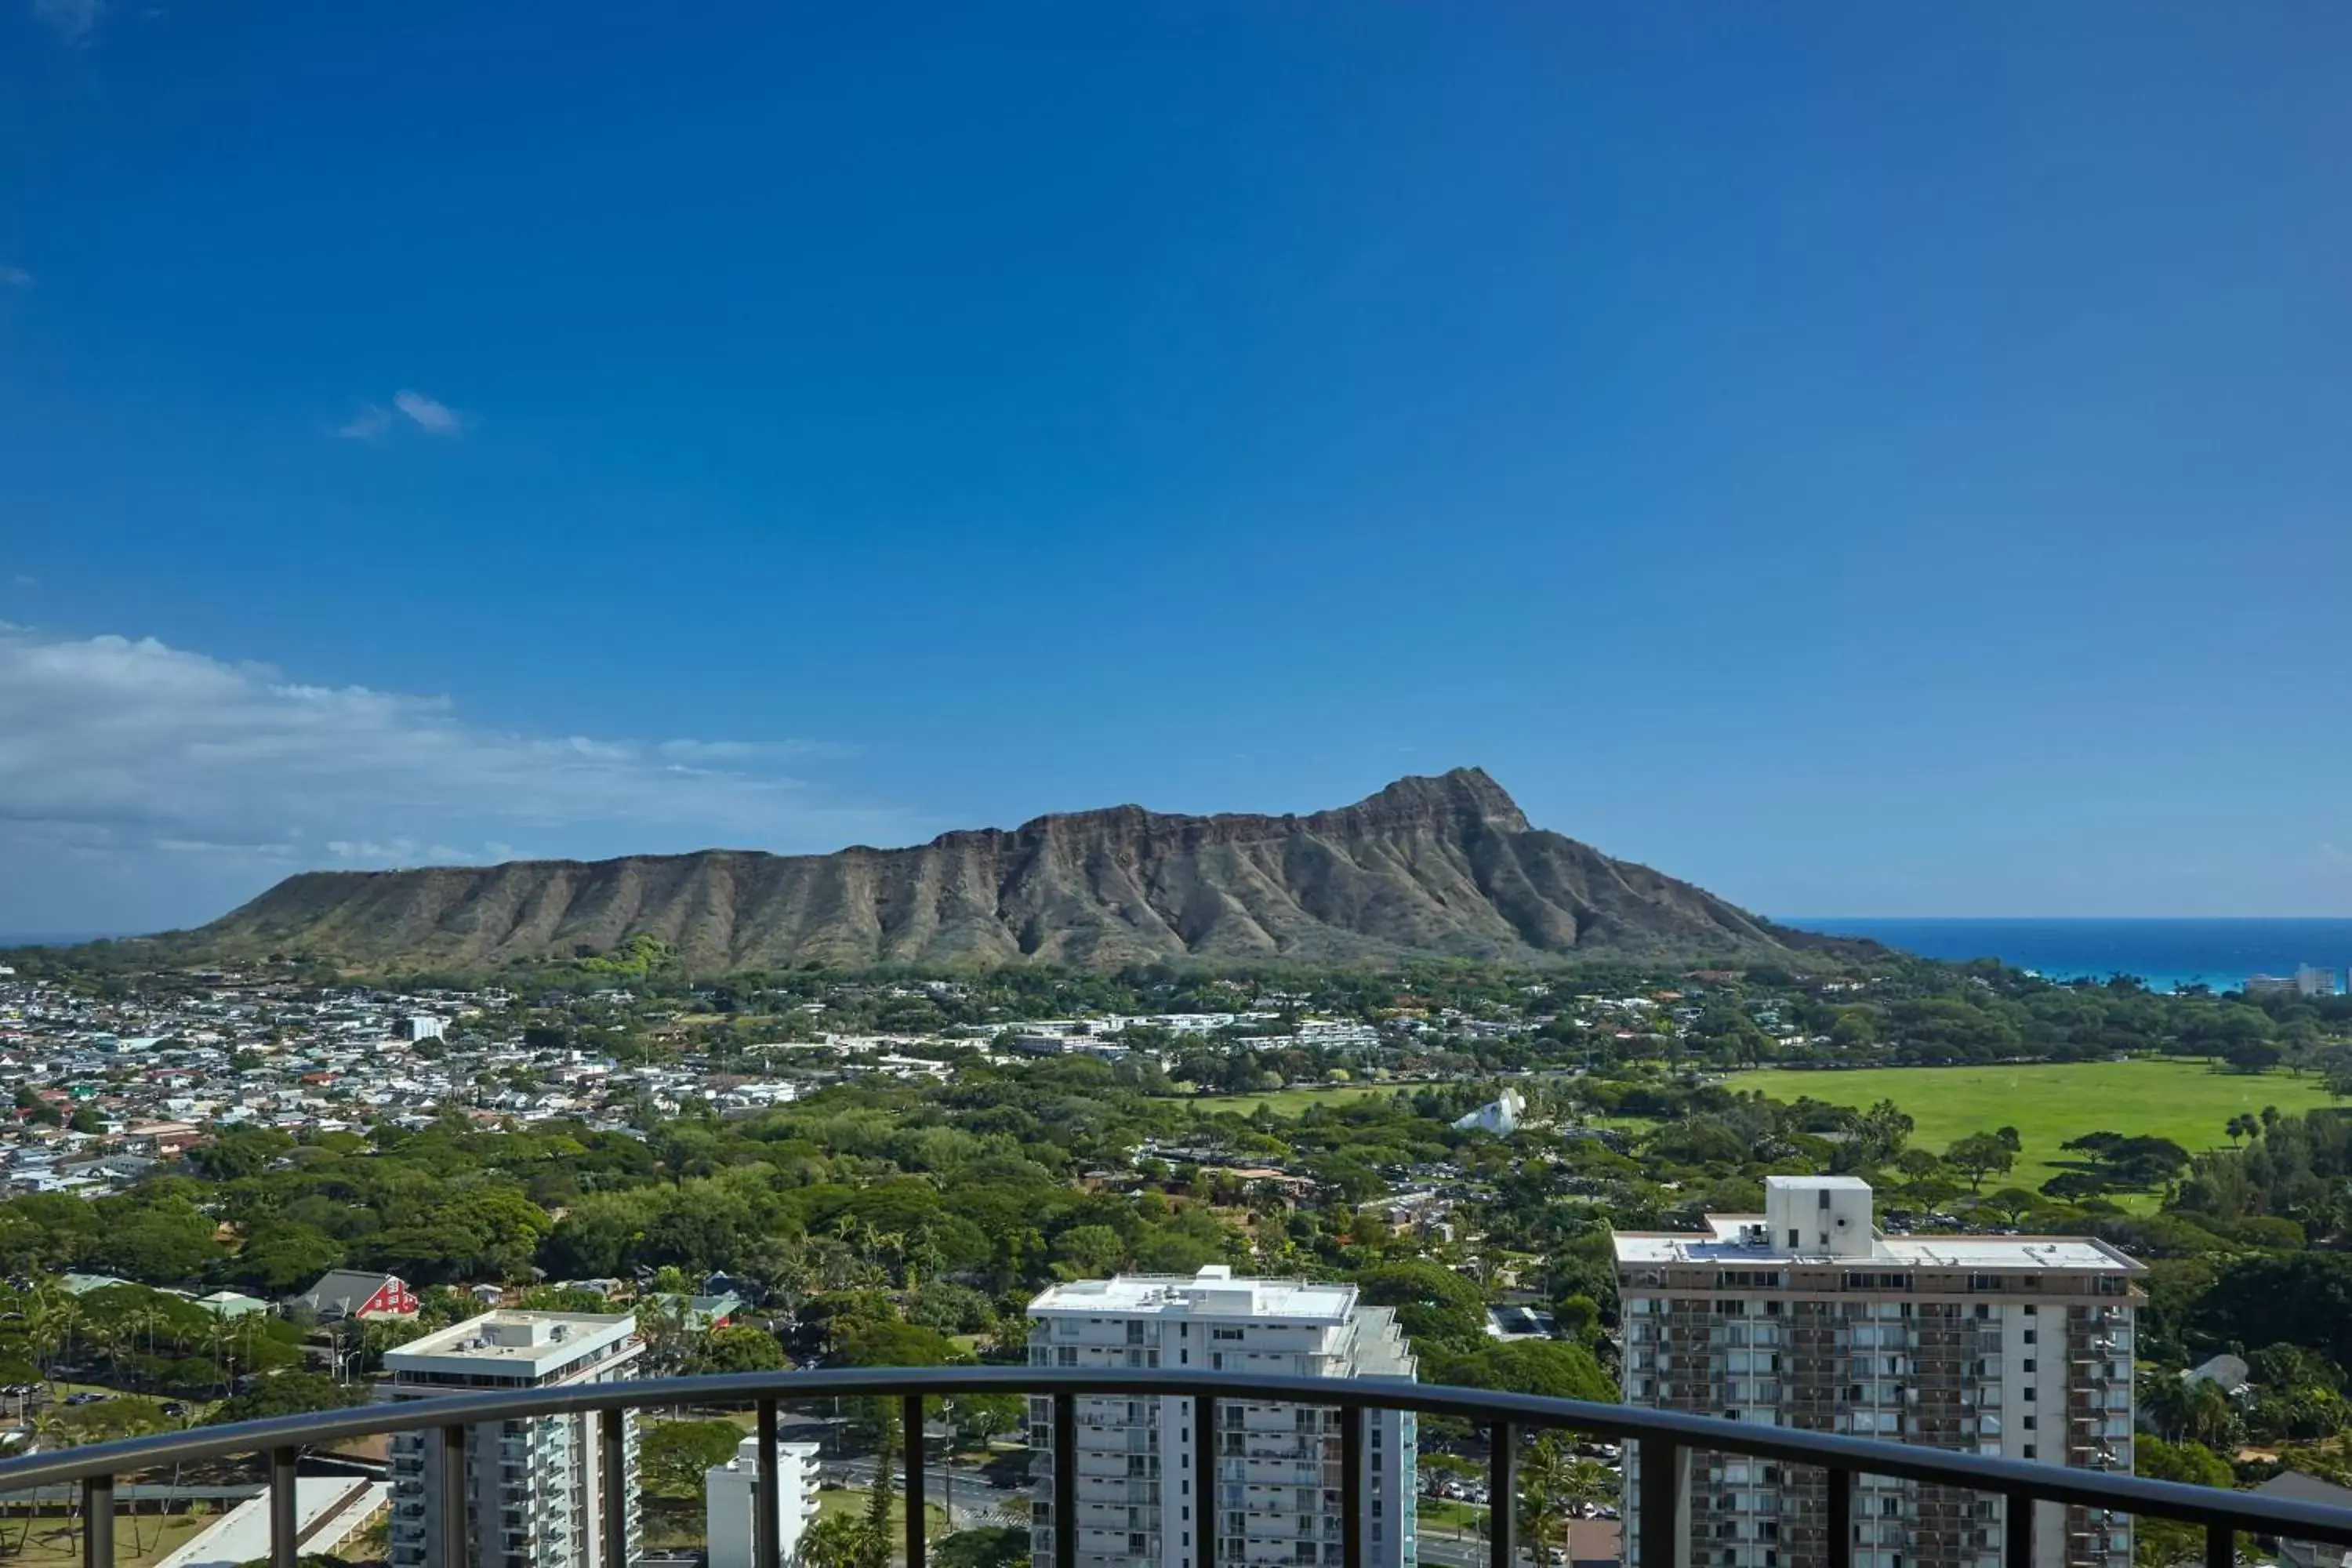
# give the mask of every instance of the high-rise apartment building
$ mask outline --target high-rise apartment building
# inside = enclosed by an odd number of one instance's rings
[[[1336,1410],[1224,1398],[1216,1408],[1218,1449],[1204,1472],[1194,1451],[1191,1399],[1106,1397],[1077,1400],[1076,1497],[1053,1498],[1051,1399],[1033,1398],[1028,1426],[1036,1458],[1034,1552],[1041,1568],[1053,1562],[1053,1508],[1075,1507],[1081,1568],[1191,1568],[1197,1531],[1213,1530],[1220,1564],[1338,1564],[1342,1559],[1342,1440]],[[1354,1286],[1236,1277],[1221,1265],[1190,1276],[1125,1276],[1051,1287],[1031,1302],[1030,1364],[1041,1367],[1185,1369],[1260,1375],[1413,1380],[1416,1366],[1389,1309],[1360,1304]],[[1416,1427],[1412,1413],[1380,1410],[1366,1416],[1363,1442],[1363,1543],[1368,1568],[1412,1568],[1416,1562]]]
[[[594,1415],[546,1415],[477,1426],[467,1432],[464,1493],[469,1509],[470,1561],[478,1568],[593,1568],[604,1560],[604,1489],[614,1483],[624,1488],[629,1560],[635,1559],[637,1520],[634,1426],[625,1425],[624,1474],[604,1476]],[[378,1398],[399,1400],[504,1389],[551,1388],[628,1378],[643,1349],[634,1316],[499,1310],[388,1351]],[[394,1435],[390,1554],[394,1568],[421,1568],[441,1538],[440,1448],[430,1431]]]
[[[2134,1319],[2142,1266],[2095,1238],[1879,1234],[1869,1185],[1851,1176],[1768,1177],[1764,1215],[1711,1215],[1707,1234],[1617,1234],[1614,1239],[1624,1338],[1623,1394],[1629,1405],[2125,1474],[2132,1471]],[[1826,1483],[1821,1471],[1712,1452],[1692,1454],[1681,1528],[1691,1568],[1816,1568],[1827,1561]],[[1860,1477],[1852,1522],[1854,1568],[2000,1568],[2003,1502],[1969,1490],[1875,1477]],[[2034,1562],[2070,1568],[2130,1568],[2131,1528],[2124,1515],[2044,1503],[2036,1509]],[[1633,1562],[1639,1524],[1627,1509],[1627,1557]],[[1637,1459],[1628,1447],[1628,1493],[1638,1496]]]

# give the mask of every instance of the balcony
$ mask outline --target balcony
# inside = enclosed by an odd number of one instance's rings
[[[1840,1519],[1826,1562],[1850,1563],[1852,1547],[1893,1527],[1874,1503],[1865,1518],[1855,1508],[1856,1492],[1875,1493],[1870,1477],[1924,1483],[2007,1500],[2005,1510],[1977,1516],[2002,1548],[2002,1568],[2033,1568],[2033,1503],[2188,1521],[2208,1532],[2207,1562],[2228,1562],[2234,1532],[2352,1546],[2352,1510],[1979,1455],[1678,1413],[1425,1384],[1138,1369],[867,1368],[589,1384],[372,1405],[68,1449],[0,1461],[0,1494],[63,1484],[80,1487],[87,1568],[113,1564],[116,1475],[244,1455],[268,1455],[276,1495],[289,1500],[299,1449],[385,1434],[423,1438],[424,1482],[451,1502],[478,1425],[544,1416],[587,1417],[604,1475],[627,1473],[626,1413],[631,1409],[735,1404],[757,1408],[764,1487],[776,1485],[774,1436],[780,1405],[843,1398],[898,1398],[904,1425],[919,1428],[926,1397],[1037,1394],[1045,1471],[1057,1498],[1077,1498],[1077,1400],[1087,1397],[1185,1397],[1192,1402],[1194,1451],[1214,1451],[1223,1401],[1337,1407],[1339,1464],[1317,1468],[1316,1479],[1339,1493],[1338,1553],[1324,1546],[1323,1563],[1364,1563],[1370,1510],[1361,1492],[1368,1411],[1398,1409],[1484,1426],[1492,1456],[1488,1489],[1497,1497],[1515,1495],[1519,1439],[1530,1434],[1569,1431],[1625,1444],[1633,1480],[1629,1522],[1633,1568],[1680,1568],[1710,1543],[1683,1540],[1694,1454],[1730,1455],[1827,1478],[1801,1495],[1808,1528]],[[402,1531],[394,1553],[398,1568],[457,1568],[473,1563],[470,1507],[432,1509],[432,1531]],[[1034,1519],[1039,1560],[1054,1568],[1081,1568],[1081,1509],[1043,1507]],[[593,1500],[604,1516],[602,1568],[624,1568],[629,1498],[616,1488]],[[904,1477],[907,1568],[926,1568],[924,1477],[919,1466]],[[1213,1530],[1195,1529],[1192,1568],[1257,1560],[1276,1543],[1255,1542],[1235,1553]],[[1491,1568],[1516,1568],[1519,1556],[1515,1510],[1497,1510],[1487,1549]],[[299,1543],[292,1508],[271,1510],[270,1563],[293,1568]],[[754,1564],[781,1568],[772,1513],[762,1510]],[[1302,1542],[1285,1541],[1265,1563],[1291,1564]],[[2122,1534],[2104,1517],[2092,1533]]]

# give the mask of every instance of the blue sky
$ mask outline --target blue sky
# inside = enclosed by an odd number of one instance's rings
[[[1537,820],[1775,912],[2352,913],[2342,602],[2352,559],[2352,288],[2344,7],[1198,5],[754,7],[200,5],[0,0],[0,932],[139,929],[205,918],[297,867],[745,845],[808,851],[1129,800],[1173,810],[1311,809],[1465,762],[1486,765]]]

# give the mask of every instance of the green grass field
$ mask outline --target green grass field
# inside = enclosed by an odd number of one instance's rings
[[[1997,1183],[2034,1187],[2058,1173],[2063,1142],[2096,1130],[2169,1138],[2195,1153],[2228,1145],[2223,1129],[2231,1116],[2272,1107],[2291,1114],[2334,1104],[2318,1079],[2275,1072],[2257,1077],[2214,1072],[2204,1062],[2149,1059],[2121,1062],[1966,1068],[1888,1068],[1843,1071],[1769,1069],[1739,1073],[1727,1080],[1737,1089],[1760,1089],[1777,1100],[1811,1099],[1859,1108],[1890,1099],[1917,1122],[1912,1142],[1937,1152],[1964,1134],[2013,1125],[2024,1143],[2018,1166]]]

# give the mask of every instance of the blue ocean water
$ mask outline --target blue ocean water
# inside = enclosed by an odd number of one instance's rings
[[[1807,931],[1870,937],[1922,956],[1949,960],[1991,957],[2057,980],[2132,973],[2159,991],[2200,981],[2219,990],[2238,988],[2250,973],[2291,974],[2302,964],[2336,971],[2340,984],[2352,959],[2352,919],[1927,919],[1800,917],[1782,921]]]

